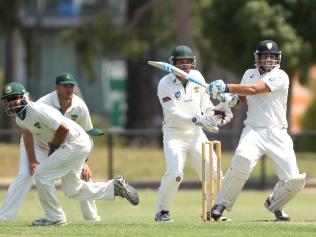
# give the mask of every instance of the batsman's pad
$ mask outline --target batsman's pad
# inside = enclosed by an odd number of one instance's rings
[[[303,189],[305,185],[306,175],[305,173],[301,173],[296,179],[292,179],[284,181],[280,180],[275,186],[274,191],[273,193],[269,195],[269,203],[265,202],[265,207],[272,212],[274,212],[278,210],[282,210],[285,205],[299,192]]]
[[[243,187],[249,176],[254,166],[252,161],[243,157],[239,156],[235,156],[233,159],[231,167],[229,169],[225,175],[223,180],[223,184],[217,199],[215,202],[216,205],[221,204],[219,205],[224,205],[227,210],[230,211]]]

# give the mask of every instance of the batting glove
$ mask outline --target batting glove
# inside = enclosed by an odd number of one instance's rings
[[[216,80],[212,82],[208,85],[207,92],[213,99],[216,99],[219,93],[225,93],[229,91],[228,87],[227,86],[224,82],[223,80]]]

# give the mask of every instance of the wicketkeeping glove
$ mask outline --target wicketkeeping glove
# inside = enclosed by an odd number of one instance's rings
[[[227,124],[232,120],[233,116],[233,114],[230,108],[226,104],[220,103],[218,104],[217,104],[213,110],[214,110],[214,114],[213,117],[214,121],[216,121],[218,126],[223,126]]]
[[[216,121],[214,121],[214,119],[208,114],[206,114],[202,116],[195,116],[192,120],[192,121],[196,126],[200,126],[201,127],[206,131],[212,133],[217,133],[219,129],[218,128]]]

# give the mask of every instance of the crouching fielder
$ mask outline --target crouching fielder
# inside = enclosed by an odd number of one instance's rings
[[[91,149],[92,145],[88,134],[75,122],[68,118],[63,116],[59,111],[52,107],[42,103],[28,101],[28,94],[22,84],[13,82],[5,85],[1,99],[4,107],[7,114],[15,116],[17,125],[23,129],[23,135],[24,141],[30,143],[25,146],[28,158],[30,164],[34,163],[36,158],[34,153],[34,149],[27,149],[35,145],[33,137],[49,145],[48,157],[40,163],[34,173],[34,177],[36,182],[40,203],[45,211],[45,217],[34,221],[31,225],[38,226],[63,225],[67,224],[66,217],[60,204],[57,198],[57,193],[54,184],[56,180],[61,179],[65,196],[79,200],[94,200],[98,199],[109,200],[113,200],[115,196],[120,196],[125,198],[136,206],[139,202],[137,191],[127,183],[123,177],[119,176],[107,182],[86,182],[80,178],[81,169],[85,160]]]
[[[221,79],[211,83],[209,87],[209,94],[223,102],[229,97],[227,92],[239,94],[240,102],[247,100],[248,109],[247,114],[247,118],[244,122],[245,126],[241,135],[241,137],[230,167],[225,175],[222,188],[211,212],[211,216],[216,220],[220,218],[225,209],[230,211],[250,174],[260,158],[265,154],[272,159],[275,171],[279,179],[273,191],[266,200],[264,205],[267,209],[275,214],[276,220],[285,221],[291,220],[287,213],[283,211],[284,206],[299,192],[304,188],[306,176],[305,173],[300,174],[297,166],[292,140],[287,132],[286,108],[289,83],[288,75],[284,71],[280,69],[281,53],[277,44],[270,40],[264,40],[259,43],[255,52],[255,58],[256,68],[247,70],[244,75],[240,84],[225,84]]]

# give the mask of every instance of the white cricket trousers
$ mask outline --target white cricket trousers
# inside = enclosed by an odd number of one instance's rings
[[[156,213],[159,213],[161,210],[170,211],[171,207],[180,184],[183,178],[183,171],[185,163],[187,157],[191,158],[191,163],[194,170],[197,173],[200,180],[202,179],[202,143],[208,140],[202,129],[197,127],[196,129],[188,131],[183,131],[178,129],[164,128],[163,133],[163,139],[164,153],[166,165],[166,172],[162,178],[158,193],[158,197],[156,209]],[[214,178],[216,178],[216,159],[214,159]],[[208,151],[206,157],[206,167],[209,167]],[[209,177],[208,169],[206,169],[206,177]],[[209,178],[205,178],[208,184]],[[213,155],[216,158],[215,152]],[[209,200],[209,194],[207,198]],[[207,185],[208,189],[209,185]]]
[[[82,180],[78,174],[81,172],[81,168],[87,156],[91,149],[91,143],[88,135],[83,134],[73,141],[64,143],[64,144],[39,165],[34,175],[36,182],[39,198],[42,206],[45,211],[46,218],[53,221],[62,219],[66,220],[66,217],[58,200],[54,182],[61,178],[63,190],[67,197],[83,201],[84,200],[94,200],[99,199],[114,200],[114,190],[113,181],[103,182],[87,182]]]
[[[29,192],[34,181],[34,179],[31,175],[29,169],[29,164],[24,143],[21,139],[20,146],[20,163],[19,172],[10,185],[3,205],[0,209],[0,221],[14,220],[16,217],[22,203],[26,197],[27,193]],[[85,220],[96,220],[100,219],[97,213],[97,209],[96,204],[94,200],[84,200],[80,201],[80,205],[83,216]],[[46,159],[47,159],[47,150],[36,145],[34,146],[36,159],[40,163]],[[81,168],[80,173],[81,175]]]

